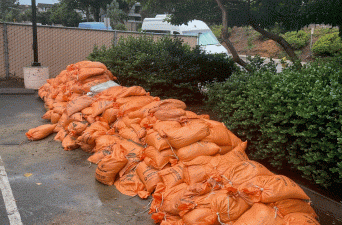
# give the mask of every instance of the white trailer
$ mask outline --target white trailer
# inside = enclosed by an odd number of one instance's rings
[[[187,35],[198,36],[198,46],[206,52],[211,54],[218,53],[222,53],[229,54],[225,47],[222,46],[217,39],[210,29],[207,24],[202,21],[198,20],[194,20],[190,21],[187,25],[183,24],[178,26],[172,24],[166,21],[167,15],[163,14],[159,14],[154,18],[144,18],[142,25],[142,32],[163,33],[175,35]]]

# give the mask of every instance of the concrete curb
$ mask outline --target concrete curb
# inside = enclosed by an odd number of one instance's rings
[[[299,185],[310,198],[313,207],[318,210],[317,214],[320,211],[326,213],[331,216],[335,219],[342,221],[342,204],[322,195],[302,185]]]
[[[0,88],[0,95],[26,95],[35,94],[36,92],[37,91],[33,89],[17,88]]]

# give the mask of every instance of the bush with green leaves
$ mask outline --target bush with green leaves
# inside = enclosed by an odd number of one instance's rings
[[[93,52],[87,57],[90,60],[103,62],[113,73],[121,84],[127,86],[138,85],[143,87],[153,95],[163,98],[176,98],[188,102],[201,102],[204,96],[199,88],[199,84],[202,84],[216,80],[222,81],[229,77],[233,71],[237,68],[234,63],[227,55],[221,54],[206,54],[197,47],[193,49],[186,45],[178,38],[167,36],[163,37],[156,42],[149,36],[143,36],[137,38],[131,37],[119,40],[117,45],[107,49],[104,47],[101,48],[95,47]]]
[[[281,73],[276,73],[269,71],[257,71],[251,74],[245,72],[235,73],[224,82],[214,82],[208,88],[208,102],[221,116],[227,127],[244,140],[249,140],[249,154],[253,159],[267,160],[272,165],[279,168],[290,165],[296,171],[304,177],[326,187],[333,184],[342,184],[342,62],[342,57],[340,56],[333,60],[316,62],[303,67],[302,70],[286,69]]]
[[[338,52],[342,51],[342,42],[338,32],[334,32],[336,33],[332,33],[324,35],[317,40],[313,45],[312,47],[312,51],[317,55],[332,55]]]
[[[298,30],[300,31],[296,31],[286,32],[286,33],[282,35],[287,42],[295,49],[300,49],[306,46],[308,43],[310,39],[310,37],[309,33],[308,33],[303,30]]]

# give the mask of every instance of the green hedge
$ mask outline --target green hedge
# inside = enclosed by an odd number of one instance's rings
[[[117,76],[120,83],[127,86],[138,85],[143,87],[153,95],[163,98],[176,98],[188,102],[202,101],[204,97],[198,85],[216,80],[222,81],[229,77],[233,71],[237,68],[232,60],[223,54],[216,54],[214,55],[206,54],[197,47],[193,49],[186,45],[179,39],[166,36],[154,42],[152,38],[148,36],[143,36],[137,38],[129,37],[126,39],[120,39],[117,45],[107,49],[104,47],[101,48],[95,47],[93,52],[89,55],[88,59],[102,62]]]
[[[295,31],[287,32],[283,35],[282,35],[287,42],[295,49],[300,49],[304,47],[308,44],[310,37],[310,35],[306,32],[303,30],[298,30],[300,31]]]
[[[327,34],[321,37],[314,43],[312,47],[312,51],[317,55],[333,55],[334,53],[341,52],[342,50],[342,42],[338,32],[333,33]]]
[[[253,74],[241,73],[235,73],[224,82],[217,82],[208,86],[208,102],[215,110],[219,112],[227,126],[242,139],[249,141],[249,153],[252,158],[267,160],[274,166],[280,168],[285,165],[300,171],[303,177],[312,180],[325,187],[335,183],[342,184],[342,63],[342,57],[337,57],[334,61],[318,62],[306,66],[301,71],[286,69],[281,74],[268,71],[257,72]]]

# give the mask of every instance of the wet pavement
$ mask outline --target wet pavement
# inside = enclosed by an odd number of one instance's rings
[[[123,195],[116,190],[115,186],[107,186],[100,183],[95,180],[96,165],[91,165],[86,159],[91,155],[80,150],[64,151],[60,142],[55,142],[52,135],[44,140],[33,142],[27,142],[25,134],[29,129],[46,123],[41,117],[45,112],[43,102],[35,95],[0,95],[1,114],[0,123],[0,156],[7,174],[11,189],[23,224],[123,224],[140,224],[144,225],[154,224],[147,211],[150,200],[142,200],[138,197],[132,197]],[[5,225],[10,224],[7,211],[5,205],[4,198],[0,197],[0,224]]]
[[[91,155],[79,149],[72,151],[64,151],[60,142],[53,141],[54,134],[42,141],[31,142],[27,141],[25,134],[29,129],[47,123],[41,117],[45,112],[43,101],[39,99],[37,93],[29,95],[0,95],[0,156],[7,174],[11,190],[23,224],[73,224],[77,225],[110,224],[130,224],[149,225],[154,224],[148,213],[151,198],[143,201],[138,197],[131,197],[119,193],[114,186],[107,186],[100,183],[95,180],[96,165],[89,163],[86,159]],[[304,189],[311,198],[313,205],[320,217],[320,224],[325,225],[342,225],[341,217],[342,211],[341,204],[336,204],[314,192]],[[0,193],[0,225],[9,225],[9,213],[3,197]]]

